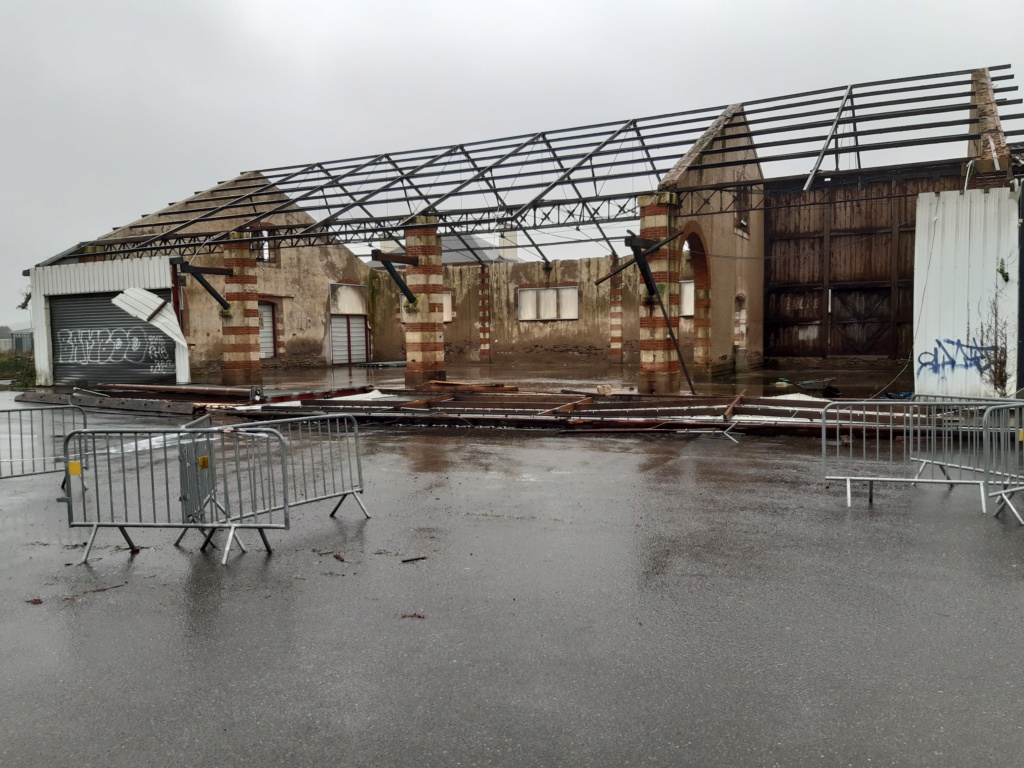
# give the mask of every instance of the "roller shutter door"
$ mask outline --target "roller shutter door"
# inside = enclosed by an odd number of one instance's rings
[[[271,358],[275,356],[274,332],[274,304],[261,302],[258,306],[260,317],[259,342],[260,352],[260,358]]]
[[[368,360],[369,335],[366,315],[333,315],[331,319],[332,358],[334,364],[348,364],[364,362]]]
[[[73,384],[77,381],[121,383],[175,383],[175,344],[171,339],[151,325],[128,314],[111,303],[116,293],[72,296],[54,296],[49,299],[54,384]],[[166,300],[171,301],[171,290],[154,290],[155,294]]]

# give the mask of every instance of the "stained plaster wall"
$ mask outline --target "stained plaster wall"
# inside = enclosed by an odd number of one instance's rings
[[[545,363],[576,361],[604,361],[608,358],[610,334],[610,281],[597,286],[594,282],[612,269],[610,257],[553,261],[549,270],[541,262],[493,263],[487,266],[490,289],[490,344],[492,361],[504,363],[515,361]],[[480,362],[480,267],[473,265],[444,267],[444,286],[452,294],[453,320],[445,326],[445,360],[453,362]],[[371,320],[375,360],[400,360],[405,356],[404,336],[398,313],[400,293],[386,272],[375,271],[370,275]],[[579,320],[519,321],[516,292],[519,287],[555,287],[575,284],[579,291]],[[636,271],[631,269],[623,273],[623,362],[637,362],[639,355],[638,289]]]
[[[737,365],[734,347],[735,297],[742,295],[746,300],[747,322],[745,360],[746,366],[757,367],[763,360],[764,215],[760,207],[763,193],[761,185],[747,187],[749,203],[755,208],[745,212],[746,228],[737,227],[739,216],[733,211],[717,214],[706,214],[709,206],[703,202],[708,193],[680,192],[680,212],[676,226],[699,235],[705,247],[710,275],[711,363],[705,373],[716,374],[732,370]],[[739,160],[756,161],[756,154],[748,137],[739,137],[718,142],[712,146],[732,150],[724,153],[703,156],[687,170],[677,187],[708,187],[762,178],[757,164],[702,169],[699,163]],[[722,136],[747,132],[741,111],[723,129]],[[692,322],[682,320],[681,325],[682,336],[687,343],[686,352],[692,353]],[[684,257],[681,280],[693,279],[692,262]],[[723,191],[719,199],[723,204],[730,202],[731,192]]]
[[[261,360],[264,367],[324,364],[330,362],[330,336],[329,287],[331,283],[367,284],[370,270],[341,244],[278,248],[274,263],[259,263],[257,267],[257,290],[260,300],[275,304],[276,357]],[[192,276],[186,276],[181,299],[183,331],[189,343],[190,361],[193,372],[205,373],[217,371],[221,367],[223,319],[220,306]],[[258,185],[266,180],[257,174],[247,174],[139,220],[131,229],[124,228],[107,235],[112,238],[160,232],[168,227],[165,222],[196,214],[199,210],[223,203],[225,198],[238,193],[245,186]],[[312,218],[297,208],[290,206],[264,217],[260,226],[271,230],[276,226],[313,224]],[[248,219],[240,218],[196,223],[183,230],[187,234],[220,232],[243,224]],[[288,202],[284,196],[272,189],[252,199],[254,209],[268,211]],[[223,252],[196,256],[190,264],[200,267],[223,267]],[[223,297],[225,290],[223,276],[207,275],[207,280]]]

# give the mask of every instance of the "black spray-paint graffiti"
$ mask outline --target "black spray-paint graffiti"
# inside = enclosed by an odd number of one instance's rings
[[[983,374],[991,366],[991,357],[994,347],[979,345],[976,340],[973,344],[964,343],[962,339],[935,339],[935,346],[932,351],[921,352],[917,360],[919,366],[916,373],[929,372],[944,378],[947,371],[974,369]]]
[[[123,365],[144,366],[152,373],[169,373],[174,371],[173,341],[161,334],[148,334],[143,329],[106,328],[104,329],[64,330],[58,331],[58,362],[63,364],[84,365]]]

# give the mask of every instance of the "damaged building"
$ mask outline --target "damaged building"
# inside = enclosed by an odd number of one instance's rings
[[[30,269],[36,367],[39,385],[91,382],[188,382],[193,375],[219,375],[225,383],[256,383],[264,368],[405,360],[407,386],[445,377],[448,363],[586,362],[639,365],[638,390],[675,393],[688,381],[775,363],[808,368],[889,364],[912,355],[918,197],[923,194],[1011,188],[1015,183],[1014,143],[1024,133],[1007,66],[855,84],[734,104],[435,148],[251,171],[66,251]],[[144,308],[126,309],[119,295],[140,288],[156,297]],[[181,333],[177,341],[154,320],[170,312]]]

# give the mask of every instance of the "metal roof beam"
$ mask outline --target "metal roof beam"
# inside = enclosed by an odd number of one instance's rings
[[[456,147],[447,147],[441,152],[415,168],[393,179],[383,186],[378,188],[363,196],[336,213],[307,227],[306,232],[324,228],[344,213],[370,200],[377,194],[397,184],[453,152]]]
[[[601,150],[620,135],[634,125],[635,120],[630,119],[609,135],[591,152],[585,155],[575,164],[547,186],[537,195],[527,203],[520,207],[511,217],[511,221],[516,221],[525,211],[538,202],[549,192],[570,176],[580,167],[586,163],[588,159],[592,159],[595,153]]]

